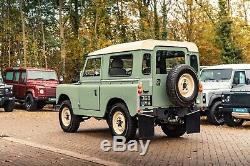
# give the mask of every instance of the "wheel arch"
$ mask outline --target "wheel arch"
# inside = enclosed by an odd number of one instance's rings
[[[223,100],[222,99],[221,95],[213,95],[210,99],[208,106],[210,109],[212,107],[215,102],[219,101]]]
[[[109,101],[107,103],[105,113],[105,118],[107,118],[109,112],[112,106],[117,103],[122,103],[123,104],[128,108],[126,103],[123,99],[119,98],[113,98],[109,99]]]
[[[60,94],[58,99],[57,104],[61,104],[62,101],[69,100],[70,102],[70,99],[68,95],[64,94]]]

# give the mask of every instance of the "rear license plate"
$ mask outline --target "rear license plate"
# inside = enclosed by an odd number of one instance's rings
[[[247,108],[233,108],[233,112],[242,113],[248,113],[248,112]]]

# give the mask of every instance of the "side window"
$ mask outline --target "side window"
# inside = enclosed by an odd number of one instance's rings
[[[14,80],[14,81],[18,82],[19,81],[20,73],[21,72],[16,71],[14,75],[15,75]]]
[[[151,54],[147,53],[143,55],[142,69],[142,73],[145,75],[150,75],[151,73]]]
[[[112,76],[117,77],[121,76],[122,77],[131,76],[132,72],[133,62],[133,58],[132,54],[128,54],[128,55],[115,56],[111,56],[110,58],[109,71],[109,75]]]
[[[5,79],[9,81],[12,81],[13,79],[13,72],[12,71],[10,72],[6,72],[6,76]]]
[[[246,83],[249,84],[250,84],[250,70],[246,70]]]
[[[88,59],[87,62],[84,72],[84,75],[82,76],[100,76],[101,60],[101,58],[90,58],[92,59]]]
[[[26,81],[26,72],[22,72],[21,75],[20,83],[21,81],[21,83],[25,83]]]
[[[233,80],[233,84],[237,85],[238,84],[246,84],[246,76],[245,71],[235,71]]]
[[[194,68],[197,73],[198,71],[198,60],[196,55],[191,55],[190,58],[190,66]]]

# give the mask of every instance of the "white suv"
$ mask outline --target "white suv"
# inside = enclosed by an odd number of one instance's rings
[[[221,97],[222,93],[231,91],[232,88],[238,87],[244,85],[249,84],[250,80],[250,64],[228,64],[224,65],[220,65],[208,67],[204,68],[201,72],[201,74],[200,78],[202,82],[203,88],[202,104],[201,108],[207,116],[208,117],[208,121],[216,125],[220,125],[224,123],[224,119],[223,114],[219,109],[221,105]]]

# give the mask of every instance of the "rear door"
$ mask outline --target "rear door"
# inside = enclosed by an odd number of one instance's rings
[[[19,83],[19,98],[24,99],[26,95],[26,88],[27,90],[26,85],[27,78],[26,71],[22,71],[20,76]]]
[[[188,57],[186,56],[187,54],[187,50],[186,48],[166,47],[158,47],[154,52],[152,67],[153,65],[153,106],[162,107],[167,107],[171,105],[171,104],[166,92],[166,87],[167,75],[170,70],[175,66],[179,64],[184,64],[189,61]]]
[[[13,84],[13,89],[15,97],[18,98],[20,97],[20,90],[19,81],[20,75],[20,71],[16,70],[14,73]]]

